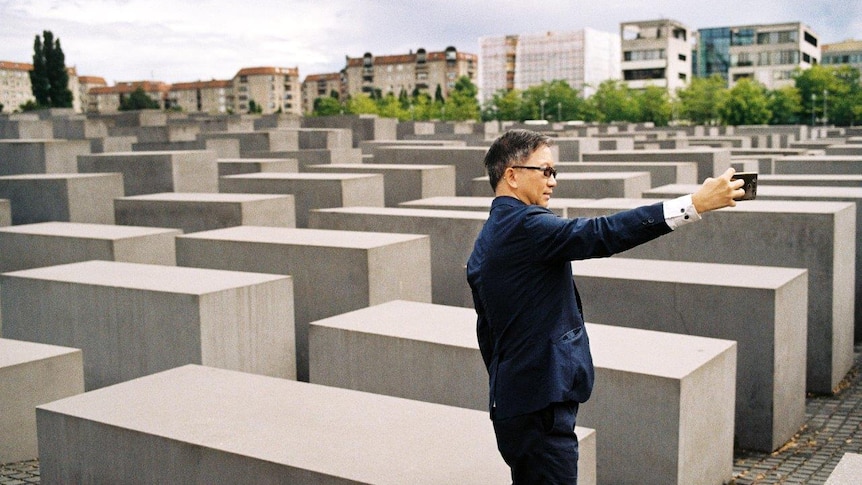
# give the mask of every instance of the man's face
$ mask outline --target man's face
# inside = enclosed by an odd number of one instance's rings
[[[518,198],[527,204],[548,207],[551,195],[557,183],[555,176],[545,177],[543,171],[526,168],[511,168],[515,173],[518,185],[516,191]],[[524,163],[517,165],[523,167],[554,168],[554,161],[550,147],[542,146],[530,155]]]

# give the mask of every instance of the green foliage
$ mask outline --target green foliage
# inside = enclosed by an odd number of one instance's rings
[[[796,124],[801,122],[802,110],[802,106],[801,97],[798,89],[794,86],[789,86],[773,90],[768,93],[768,107],[773,116],[769,119],[769,124],[777,125],[782,124]]]
[[[363,93],[348,97],[345,106],[345,111],[350,114],[377,114],[377,106],[374,100],[367,94]]]
[[[328,96],[330,97],[322,97],[314,99],[312,115],[315,116],[328,116],[341,114],[343,110],[340,102],[334,97]]]
[[[0,103],[0,113],[2,113],[4,108],[4,104],[2,103]]]
[[[263,109],[263,107],[255,101],[253,99],[249,101],[248,113],[251,114],[258,114],[262,113]]]
[[[121,97],[119,110],[122,111],[140,110],[147,109],[160,109],[161,107],[159,103],[151,98],[146,93],[140,85],[127,97]]]
[[[748,78],[742,78],[736,82],[733,88],[729,90],[727,96],[723,97],[718,107],[719,120],[724,124],[731,125],[755,125],[768,123],[772,116],[769,106],[769,101],[765,87],[756,81]]]
[[[492,99],[487,103],[483,110],[483,119],[488,120],[515,120],[522,121],[527,118],[522,117],[524,100],[523,102],[522,93],[518,90],[514,89],[509,91],[505,90],[500,90],[492,95]]]
[[[43,108],[37,104],[34,100],[30,99],[24,103],[19,106],[19,111],[26,112],[34,111]]]
[[[601,83],[594,94],[588,100],[593,107],[598,117],[596,121],[607,123],[617,121],[624,121],[635,122],[640,121],[640,107],[632,91],[626,84],[618,80],[606,80]]]
[[[31,88],[38,107],[56,107],[65,108],[72,107],[73,101],[73,94],[68,88],[69,77],[65,64],[65,58],[60,43],[59,38],[55,40],[51,31],[45,30],[41,39],[37,34],[34,41],[33,68],[29,73]]]
[[[653,122],[655,126],[667,126],[671,119],[673,110],[670,98],[666,89],[655,86],[649,86],[637,93],[636,98],[639,115],[637,121],[646,122]]]
[[[684,88],[677,90],[676,94],[679,101],[679,112],[682,118],[686,119],[695,124],[716,124],[719,119],[718,109],[727,93],[726,82],[721,76],[716,74],[708,78],[694,78],[689,85]]]
[[[403,108],[399,99],[393,93],[389,93],[377,102],[377,114],[382,117],[391,118],[396,118],[400,120],[404,120],[409,118],[409,112]]]
[[[480,107],[477,99],[478,89],[468,76],[462,76],[457,80],[448,100],[445,102],[447,119],[458,120],[480,120]]]

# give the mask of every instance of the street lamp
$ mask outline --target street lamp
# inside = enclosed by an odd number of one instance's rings
[[[826,89],[824,89],[823,92],[823,115],[822,122],[823,120],[823,125],[825,128],[827,121],[827,93],[828,93]]]
[[[558,113],[558,120],[556,121],[561,122],[562,120],[561,109],[562,103],[560,102],[557,103]]]
[[[811,126],[814,127],[816,122],[815,117],[815,105],[816,95],[812,92],[810,96],[811,98]]]
[[[543,99],[541,100],[540,101],[541,111],[541,115],[540,119],[544,120],[545,118],[545,113],[544,109],[546,101],[547,100]]]

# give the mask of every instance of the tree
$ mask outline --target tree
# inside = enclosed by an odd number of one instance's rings
[[[484,118],[487,120],[515,120],[522,121],[526,119],[522,114],[524,111],[522,93],[518,89],[507,90],[503,89],[494,93],[484,109]]]
[[[402,121],[410,118],[410,115],[408,111],[402,108],[400,100],[391,92],[385,95],[382,99],[376,101],[378,117],[396,118]]]
[[[667,90],[663,88],[655,86],[649,86],[637,93],[636,98],[638,104],[640,117],[637,121],[646,122],[653,122],[655,126],[667,126],[672,116],[672,105]]]
[[[312,115],[315,116],[329,116],[341,114],[343,109],[340,102],[335,98],[331,96],[327,96],[314,99]]]
[[[809,121],[815,123],[824,116],[824,110],[828,111],[827,103],[830,97],[834,98],[836,93],[841,90],[837,87],[838,80],[835,77],[832,69],[821,65],[815,65],[807,69],[803,70],[797,68],[794,78],[794,83],[800,94],[803,106],[803,112],[809,115],[814,119]]]
[[[718,107],[719,120],[723,123],[729,125],[749,125],[766,124],[771,118],[772,114],[768,108],[769,103],[765,87],[756,81],[748,78],[741,78],[721,101]]]
[[[726,82],[721,76],[716,74],[708,78],[693,78],[688,86],[677,91],[678,104],[680,116],[695,124],[714,124],[719,120],[718,108],[723,98],[727,93]]]
[[[768,107],[773,116],[769,119],[769,124],[777,125],[784,124],[795,124],[800,122],[802,111],[802,105],[800,93],[796,87],[792,86],[785,87],[772,90],[768,93]]]
[[[601,83],[594,94],[589,98],[588,102],[592,104],[599,118],[595,121],[603,122],[624,121],[639,121],[641,118],[640,107],[632,94],[630,88],[620,80],[606,80]]]
[[[257,103],[252,99],[249,102],[248,114],[258,114],[262,113],[263,109],[263,107]]]
[[[73,96],[68,87],[69,78],[65,63],[65,58],[60,43],[59,38],[55,40],[51,31],[45,30],[42,39],[37,35],[34,42],[33,69],[29,73],[31,84],[31,88],[38,107],[72,107]]]
[[[348,97],[345,106],[345,111],[350,114],[377,114],[377,106],[374,100],[370,98],[367,94],[362,93]]]
[[[127,97],[121,97],[119,111],[126,111],[148,109],[160,109],[161,107],[159,103],[146,94],[143,87],[139,86]]]
[[[480,120],[480,107],[477,99],[478,89],[468,76],[462,76],[456,80],[454,88],[445,104],[448,119],[459,120]]]

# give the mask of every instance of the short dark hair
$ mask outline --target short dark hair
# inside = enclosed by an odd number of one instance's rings
[[[552,140],[548,136],[529,130],[517,129],[508,131],[496,139],[492,144],[485,156],[484,163],[492,189],[495,190],[507,167],[526,161],[535,151],[544,146],[551,146]]]

